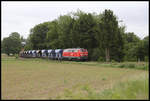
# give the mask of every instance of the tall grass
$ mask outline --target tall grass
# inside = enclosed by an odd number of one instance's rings
[[[93,66],[106,67],[121,68],[125,68],[136,69],[145,70],[149,70],[149,63],[147,62],[138,62],[140,63],[136,62],[120,62],[122,63],[116,62],[112,62],[108,63],[104,62],[79,62],[78,64],[86,65]]]
[[[112,89],[107,89],[102,92],[98,97],[101,99],[148,99],[148,94],[149,96],[148,91],[149,93],[148,88],[148,79],[143,79],[145,80],[137,80],[129,81],[125,83],[120,83],[116,85],[117,86]]]
[[[131,68],[135,69],[148,70],[148,64],[144,64],[132,63],[122,63],[118,65],[117,66],[117,67],[122,68]],[[114,66],[113,65],[113,67],[114,67]]]
[[[88,85],[86,84],[87,85],[82,85],[78,86],[80,89],[81,90],[77,89],[65,89],[64,94],[60,96],[57,96],[56,99],[89,99],[87,100],[94,99],[127,99],[125,100],[130,99],[148,99],[149,97],[149,93],[148,89],[149,91],[148,84],[148,78],[142,77],[141,77],[137,79],[133,79],[126,82],[121,82],[117,84],[112,88],[106,89],[101,92],[97,92]]]

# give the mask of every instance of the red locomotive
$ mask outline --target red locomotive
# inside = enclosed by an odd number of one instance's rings
[[[81,48],[72,48],[68,49],[64,49],[63,51],[63,55],[62,55],[64,59],[72,60],[76,59],[77,60],[87,60],[88,58],[88,53],[87,49]]]

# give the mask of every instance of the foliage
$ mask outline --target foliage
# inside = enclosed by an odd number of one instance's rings
[[[135,33],[127,33],[124,35],[125,43],[125,47],[124,45],[125,49],[124,47],[125,55],[124,60],[127,61],[143,61],[145,60],[145,56],[148,56],[149,54],[149,46],[148,46],[149,44],[149,40],[148,36],[146,37],[142,40],[135,35],[133,34]]]
[[[57,19],[54,20],[50,22],[45,22],[37,25],[33,28],[31,29],[30,34],[30,35],[27,41],[27,45],[24,49],[46,49],[53,48],[51,49],[62,48],[75,48],[80,47],[88,49],[89,55],[89,60],[97,60],[99,56],[103,57],[104,59],[105,55],[105,48],[109,48],[111,59],[115,59],[117,61],[121,61],[123,56],[122,51],[123,42],[122,39],[122,33],[119,32],[119,28],[118,23],[116,16],[113,15],[113,11],[109,10],[105,10],[103,13],[98,15],[89,13],[85,13],[79,10],[78,11],[74,13],[70,13],[66,15],[61,16]],[[104,47],[107,46],[109,47]],[[98,54],[97,56],[95,55]]]
[[[105,61],[103,57],[99,57],[98,60],[98,62],[104,62]]]
[[[118,66],[121,68],[135,68],[135,64],[122,64]]]
[[[115,60],[111,60],[112,63],[116,63],[116,61]]]
[[[31,42],[31,38],[32,34],[30,34],[26,41],[26,44],[24,48],[26,50],[32,50],[33,48],[33,43]]]
[[[116,53],[113,52],[118,51],[119,51],[120,48],[121,50],[120,46],[123,45],[121,38],[122,40],[122,38],[119,32],[118,22],[116,17],[113,13],[113,11],[109,10],[105,10],[102,15],[101,22],[99,23],[100,33],[101,35],[98,37],[102,37],[100,41],[99,39],[99,43],[102,44],[102,45],[105,50],[106,61],[109,62],[112,55],[115,55],[116,57]]]
[[[117,62],[126,61],[143,61],[147,60],[146,55],[148,58],[149,54],[149,38],[148,36],[146,37],[142,40],[138,37],[132,32],[125,32],[125,26],[119,26],[119,24],[118,17],[114,14],[112,10],[108,9],[105,9],[104,12],[98,14],[94,13],[86,13],[82,11],[78,10],[77,12],[72,12],[65,15],[61,15],[56,19],[52,21],[45,22],[38,24],[32,28],[31,27],[30,34],[27,39],[23,39],[21,36],[21,41],[25,41],[26,43],[25,50],[30,50],[35,49],[33,50],[44,49],[54,49],[77,48],[81,47],[82,48],[86,48],[88,51],[88,59],[94,61],[103,61],[104,59],[108,62],[113,60],[114,61],[119,61]],[[4,40],[8,40],[10,39],[6,39]],[[2,50],[3,52],[3,47]]]
[[[48,22],[47,22],[40,24],[36,25],[32,30],[31,28],[31,42],[33,46],[32,45],[33,49],[46,49],[47,48],[46,43],[46,35],[48,31]]]
[[[2,44],[3,52],[7,54],[8,56],[10,53],[14,54],[18,54],[21,49],[21,43],[20,34],[16,32],[12,32],[9,36],[9,37],[4,38]]]

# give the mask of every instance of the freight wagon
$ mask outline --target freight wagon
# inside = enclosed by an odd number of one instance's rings
[[[87,49],[81,48],[70,48],[66,49],[57,49],[53,50],[55,49],[51,49],[45,50],[46,49],[40,50],[32,50],[20,52],[20,56],[19,54],[20,57],[25,57],[23,58],[28,57],[42,58],[46,58],[56,60],[87,60],[88,58],[88,53]]]

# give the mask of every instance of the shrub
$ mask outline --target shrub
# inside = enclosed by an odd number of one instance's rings
[[[125,64],[123,64],[119,65],[120,68],[124,68],[125,66]]]
[[[147,56],[145,56],[145,61],[148,62],[149,61],[149,57]]]
[[[99,57],[98,60],[98,62],[104,62],[106,60],[102,57]]]
[[[98,48],[95,48],[91,50],[88,50],[89,54],[88,58],[91,60],[96,61],[100,55],[100,52]]]
[[[124,68],[135,68],[136,67],[135,64],[122,64],[117,67]]]
[[[138,67],[139,69],[148,70],[149,68],[148,67],[150,66],[147,65],[142,66]]]
[[[127,67],[130,68],[135,68],[136,67],[135,64],[128,64]]]
[[[145,65],[145,70],[148,70],[149,68],[149,66],[147,65]]]
[[[111,60],[112,63],[116,63],[116,61],[115,60]]]

